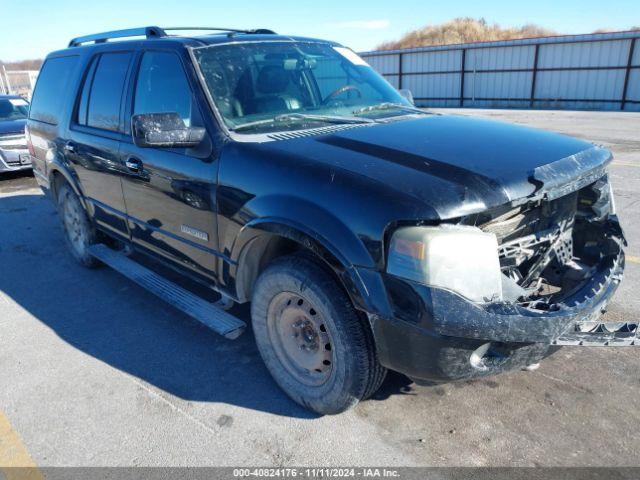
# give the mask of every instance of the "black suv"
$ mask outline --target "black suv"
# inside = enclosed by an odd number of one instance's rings
[[[598,319],[622,279],[624,238],[616,216],[606,169],[612,158],[608,150],[573,138],[521,127],[459,116],[438,115],[418,109],[352,51],[334,42],[278,35],[268,30],[227,30],[195,37],[171,35],[156,26],[79,38],[47,57],[37,83],[28,123],[28,142],[38,182],[57,203],[71,253],[88,268],[104,262],[230,339],[240,334],[245,324],[224,310],[233,303],[251,302],[252,330],[264,361],[278,384],[297,402],[319,413],[338,413],[375,393],[390,368],[421,382],[459,380],[535,365],[556,345],[634,345],[637,325],[602,323]],[[185,286],[191,281],[217,292],[223,297],[214,304]]]

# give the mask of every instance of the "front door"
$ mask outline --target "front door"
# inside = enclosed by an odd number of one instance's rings
[[[122,143],[120,149],[120,162],[130,170],[123,180],[123,189],[133,243],[137,246],[178,264],[189,268],[208,277],[215,278],[217,247],[217,236],[215,216],[215,187],[217,163],[211,153],[211,144],[207,137],[201,146],[192,149],[178,148],[141,148],[136,146],[130,138]],[[131,114],[177,112],[188,126],[204,126],[180,57],[173,51],[152,50],[142,53],[137,76],[132,82],[133,90],[130,100],[130,110]]]

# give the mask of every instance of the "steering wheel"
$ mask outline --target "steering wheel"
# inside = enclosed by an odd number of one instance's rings
[[[351,84],[347,84],[335,90],[325,97],[322,101],[322,105],[326,105],[330,101],[337,96],[348,91],[353,90],[357,92],[359,98],[362,98],[362,93],[360,89],[356,86]]]

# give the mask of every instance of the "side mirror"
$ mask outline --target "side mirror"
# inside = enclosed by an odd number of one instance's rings
[[[411,104],[415,106],[414,98],[412,93],[411,90],[407,89],[403,89],[399,90],[400,95],[410,102]]]
[[[188,148],[195,147],[202,142],[205,136],[205,128],[187,127],[178,113],[172,112],[166,113],[151,113],[134,115],[131,122],[132,126],[132,134],[135,145],[142,148],[152,147],[161,148]]]

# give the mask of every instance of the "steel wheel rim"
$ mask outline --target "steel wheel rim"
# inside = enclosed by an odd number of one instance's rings
[[[274,297],[270,303],[267,314],[267,327],[270,339],[277,357],[286,370],[298,381],[308,386],[320,386],[327,382],[331,375],[334,363],[333,342],[323,317],[311,302],[297,293],[289,292],[282,292]]]
[[[87,241],[85,228],[83,224],[82,213],[77,205],[67,197],[63,205],[63,219],[65,227],[65,231],[74,251],[80,255],[84,253]]]

